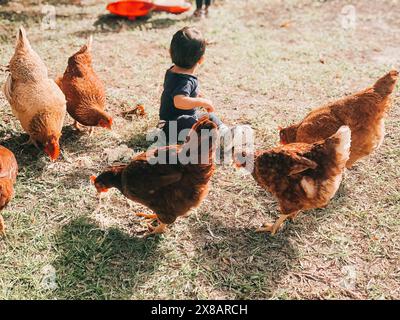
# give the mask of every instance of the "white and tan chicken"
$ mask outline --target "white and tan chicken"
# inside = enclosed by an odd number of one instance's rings
[[[39,56],[32,48],[27,38],[24,28],[20,27],[17,37],[15,52],[10,61],[9,70],[10,73],[3,88],[4,93],[11,106],[13,114],[20,122],[22,127],[30,137],[29,142],[33,144],[44,151],[52,160],[56,160],[59,156],[60,150],[59,141],[66,112],[66,100],[64,95],[53,79],[49,79],[47,68]]]

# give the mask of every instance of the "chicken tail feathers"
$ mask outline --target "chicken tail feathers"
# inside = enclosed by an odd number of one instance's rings
[[[93,35],[90,35],[87,41],[87,45],[86,43],[87,49],[89,51],[91,51],[93,42]]]
[[[92,48],[93,41],[93,37],[94,36],[90,35],[87,41],[74,56],[77,55],[81,54],[90,53]]]
[[[215,124],[209,119],[208,115],[205,115],[197,121],[197,123],[193,126],[192,131],[194,131],[198,133],[198,134],[201,133],[201,130],[212,130],[217,128],[217,125]]]
[[[385,98],[392,93],[395,87],[396,83],[398,79],[399,73],[397,70],[392,70],[384,76],[379,79],[374,85],[373,87],[374,91],[378,93],[382,98]]]
[[[17,36],[17,39],[16,48],[20,49],[25,48],[30,48],[30,44],[26,34],[25,28],[22,26],[20,26]]]
[[[218,135],[217,129],[217,125],[210,120],[208,116],[205,116],[198,120],[198,121],[192,128],[189,134],[186,142],[187,146],[191,146],[194,142],[196,144],[199,151],[199,155],[207,150],[208,156],[211,156],[216,146]]]

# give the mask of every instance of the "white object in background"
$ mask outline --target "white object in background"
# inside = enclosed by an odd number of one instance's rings
[[[339,16],[342,28],[347,30],[350,29],[355,29],[356,27],[356,19],[357,19],[355,6],[351,5],[347,5],[343,7]]]
[[[42,268],[41,272],[43,275],[41,282],[41,287],[46,290],[54,290],[58,288],[58,286],[56,280],[56,269],[51,265],[47,265]]]
[[[54,6],[50,5],[44,5],[43,7],[42,5],[41,13],[44,15],[42,19],[41,25],[41,29],[44,30],[52,30],[56,29],[56,9]]]

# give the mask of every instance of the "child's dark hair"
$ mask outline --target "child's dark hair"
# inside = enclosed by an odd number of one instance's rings
[[[185,27],[176,33],[175,33],[171,42],[170,51],[172,62],[179,67],[186,69],[190,69],[196,65],[205,53],[206,47],[206,42],[201,32],[194,28],[190,27]]]

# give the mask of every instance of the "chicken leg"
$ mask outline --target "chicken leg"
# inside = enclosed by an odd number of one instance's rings
[[[73,124],[73,126],[77,131],[81,132],[82,130],[80,124],[75,120]]]
[[[146,218],[144,219],[148,219],[154,221],[156,218],[157,220],[157,215],[155,214],[149,214],[141,212],[140,213],[136,213],[136,216]]]
[[[87,127],[86,127],[82,125],[78,122],[75,120],[73,124],[73,126],[77,131],[81,133],[85,132],[85,127],[89,134],[89,137],[91,137],[94,131],[94,127],[93,126]]]
[[[27,141],[21,144],[24,145],[32,145],[39,150],[40,150],[40,149],[36,141],[30,137],[29,137],[28,141]]]
[[[160,222],[159,225],[158,225],[155,227],[150,224],[148,224],[149,232],[148,232],[143,236],[146,237],[146,238],[152,235],[165,233],[166,231],[167,225],[163,223]]]
[[[272,236],[273,235],[274,235],[281,226],[284,221],[290,216],[288,215],[284,215],[282,214],[273,224],[271,223],[264,224],[264,226],[262,227],[257,229],[256,232],[261,233],[270,232]]]
[[[256,230],[256,232],[271,232],[272,235],[274,235],[280,228],[283,222],[288,218],[294,221],[294,220],[300,212],[300,210],[296,211],[295,211],[290,214],[281,214],[281,216],[275,222],[275,223],[264,224],[264,226]]]
[[[158,219],[156,214],[149,214],[141,212],[140,213],[136,213],[136,216],[145,218],[147,221],[147,226],[149,230],[144,236],[145,237],[147,237],[154,234],[161,234],[165,232],[166,228],[167,225],[160,222]],[[159,223],[160,224],[155,227],[150,224],[156,220],[158,220]]]
[[[301,211],[296,211],[288,215],[288,218],[292,220],[292,221],[296,221],[295,220],[300,212]]]

